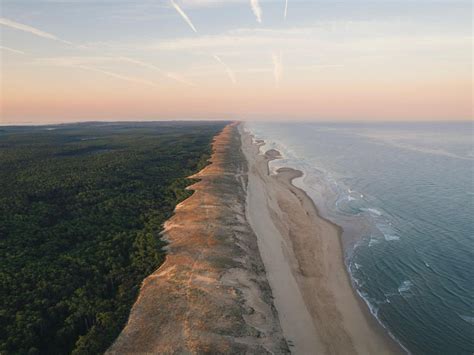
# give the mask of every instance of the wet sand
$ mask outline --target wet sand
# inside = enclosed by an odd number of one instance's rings
[[[242,146],[249,165],[246,216],[258,239],[258,244],[273,294],[283,333],[293,353],[298,354],[390,354],[403,352],[370,314],[368,309],[352,288],[344,263],[339,227],[320,217],[312,200],[300,189],[295,187],[291,182],[303,173],[297,170],[286,168],[279,169],[276,175],[270,175],[268,165],[269,161],[278,157],[279,153],[273,149],[264,155],[258,153],[262,141],[252,142],[252,137],[241,128]]]

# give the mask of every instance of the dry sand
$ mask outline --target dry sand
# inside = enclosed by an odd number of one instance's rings
[[[241,128],[243,150],[249,165],[246,216],[258,239],[258,244],[272,290],[282,329],[292,352],[296,354],[382,354],[401,353],[400,349],[370,314],[367,307],[353,290],[344,263],[340,235],[341,231],[337,226],[319,216],[315,205],[305,192],[297,188],[290,182],[301,175],[301,171],[285,168],[279,169],[276,175],[270,175],[268,165],[269,161],[278,157],[279,153],[273,149],[264,155],[258,153],[261,142],[252,143],[252,137]]]

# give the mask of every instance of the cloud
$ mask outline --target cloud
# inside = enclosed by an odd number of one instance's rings
[[[138,60],[132,58],[124,57],[119,57],[115,59],[117,59],[123,61],[140,66],[156,71],[170,79],[174,80],[180,83],[185,84],[189,86],[196,86],[195,84],[187,80],[179,74],[165,71],[155,65]]]
[[[154,65],[130,58],[126,57],[68,57],[64,58],[53,58],[53,64],[57,65],[70,66],[85,69],[92,71],[100,72],[106,75],[121,79],[154,86],[157,85],[148,81],[136,78],[132,78],[111,72],[95,68],[84,64],[84,62],[92,62],[92,63],[112,61],[124,61],[136,65],[148,68],[159,72],[166,77],[189,86],[195,86],[195,84],[188,81],[178,74],[166,72]],[[62,39],[50,33],[45,32],[36,28],[23,24],[4,18],[0,18],[0,24],[14,29],[24,31],[40,37],[64,43],[75,47],[79,49],[87,49],[87,46],[81,45],[77,46],[70,42]],[[172,0],[171,2],[176,9],[190,25],[192,29],[196,32],[196,30],[184,12]],[[9,51],[24,54],[23,52],[6,47],[0,47],[0,49],[8,50]]]
[[[169,73],[166,73],[166,77],[181,83],[192,87],[196,87],[196,84],[193,83],[184,78],[181,74],[171,72],[167,72]]]
[[[196,7],[209,7],[226,5],[234,3],[244,3],[248,1],[249,0],[181,0],[180,2],[183,6],[191,8]]]
[[[189,36],[165,40],[127,44],[130,49],[138,48],[142,50],[163,51],[185,51],[219,53],[237,52],[241,56],[255,55],[256,52],[272,52],[276,49],[290,51],[304,59],[303,55],[325,59],[331,56],[335,61],[343,55],[344,60],[369,55],[390,55],[403,53],[417,55],[428,55],[430,51],[463,51],[471,45],[472,37],[464,34],[422,33],[413,33],[409,23],[391,22],[356,21],[325,21],[316,23],[309,27],[303,27],[279,29],[247,28],[236,29],[215,35],[201,36]],[[318,48],[317,54],[313,48]]]
[[[68,41],[62,39],[52,34],[27,25],[16,22],[2,17],[1,19],[0,17],[0,25],[2,25],[18,30],[22,31],[44,38],[61,42],[70,45],[72,45],[72,43]]]
[[[76,66],[71,66],[73,67],[90,71],[98,72],[99,73],[115,78],[125,81],[141,84],[154,87],[159,87],[156,83],[138,78],[137,78],[126,76],[112,72],[93,67],[82,65],[74,65]]]
[[[4,46],[0,46],[0,50],[3,50],[18,54],[25,54],[25,52],[11,48]]]
[[[285,6],[284,13],[284,17],[285,21],[287,19],[288,5],[288,0],[285,0]]]
[[[97,71],[93,67],[98,66],[109,65],[114,62],[122,62],[150,69],[159,73],[165,77],[180,83],[190,86],[195,87],[195,84],[187,80],[179,74],[172,72],[168,72],[155,65],[132,58],[126,57],[96,56],[87,57],[85,56],[74,56],[70,57],[55,57],[38,59],[38,62],[49,65],[71,67],[79,67]],[[135,82],[142,80],[140,79],[134,79]],[[111,72],[103,71],[110,75]],[[116,73],[115,77],[121,76]],[[142,83],[147,81],[141,81]]]
[[[262,23],[262,10],[260,5],[259,0],[250,0],[250,2],[251,8],[255,16],[258,23]]]
[[[278,88],[280,87],[280,83],[282,75],[283,68],[282,67],[282,59],[281,61],[282,56],[281,53],[277,54],[273,53],[272,55],[273,67],[273,71],[275,82],[275,87]]]
[[[229,78],[234,85],[237,83],[236,78],[234,73],[226,63],[224,63],[220,57],[216,55],[213,55],[214,59],[218,62],[223,65]]]
[[[188,16],[187,15],[173,0],[170,1],[172,5],[185,21],[196,34],[198,32]]]

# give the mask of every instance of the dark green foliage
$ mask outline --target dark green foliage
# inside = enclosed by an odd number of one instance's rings
[[[103,124],[99,123],[35,127],[5,127],[0,133],[0,354],[95,354],[103,352],[114,340],[124,325],[143,279],[157,268],[164,260],[163,243],[159,235],[164,221],[171,215],[175,205],[191,193],[183,189],[191,182],[186,177],[202,168],[209,156],[212,137],[223,128],[224,123],[125,123]]]

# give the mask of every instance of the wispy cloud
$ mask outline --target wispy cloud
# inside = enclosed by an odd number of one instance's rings
[[[133,49],[138,47],[144,50],[167,51],[204,51],[212,53],[228,53],[234,51],[241,53],[266,53],[281,49],[285,52],[289,50],[293,51],[293,57],[298,56],[302,59],[316,56],[314,48],[318,48],[317,55],[318,59],[339,61],[341,57],[346,61],[366,56],[384,56],[409,52],[420,56],[429,55],[429,51],[463,51],[472,44],[472,36],[466,34],[420,33],[407,33],[411,23],[405,22],[401,23],[393,21],[385,22],[357,21],[325,21],[309,27],[288,28],[280,29],[246,28],[232,30],[215,35],[201,36],[192,36],[139,43],[135,42],[128,44],[128,48]],[[402,33],[397,33],[401,27],[406,30]]]
[[[140,66],[156,71],[170,79],[174,80],[180,83],[190,86],[196,86],[195,84],[189,81],[179,74],[177,73],[167,72],[163,70],[155,65],[131,58],[127,57],[119,57],[116,59],[123,61]]]
[[[214,59],[221,64],[222,64],[225,69],[227,74],[229,77],[229,78],[234,85],[237,83],[236,78],[234,73],[226,63],[222,61],[222,60],[219,56],[215,55],[213,55]]]
[[[234,3],[244,3],[248,1],[249,0],[180,0],[180,3],[185,7],[209,7],[222,6]]]
[[[191,21],[190,19],[184,11],[180,8],[178,4],[177,4],[172,0],[170,1],[172,5],[185,21],[190,27],[193,31],[197,33],[197,31],[194,25]]]
[[[1,25],[25,32],[44,38],[61,42],[70,45],[72,45],[72,43],[68,41],[62,39],[52,34],[27,25],[16,22],[2,17],[0,19],[0,25]]]
[[[25,52],[4,46],[0,46],[0,50],[3,50],[18,54],[25,54]]]
[[[0,18],[0,24],[14,29],[30,33],[40,37],[64,43],[79,49],[87,49],[87,46],[73,44],[72,42],[66,41],[50,33],[38,29],[28,25],[23,24],[4,18]],[[173,73],[167,73],[154,65],[130,58],[124,57],[105,57],[105,60],[118,60],[155,70],[167,77],[174,80],[194,87],[195,85],[182,78],[178,75]],[[127,78],[128,81],[133,81],[129,78],[103,70],[101,72],[110,76],[114,76],[117,78]],[[0,47],[1,49],[8,50],[12,52],[24,54],[23,52],[6,47]],[[100,70],[92,67],[81,65],[75,65],[75,66],[97,71]],[[150,83],[139,79],[133,79],[134,82]],[[178,12],[182,12],[173,1],[172,2],[177,8]],[[194,26],[190,24],[194,30]],[[187,18],[184,12],[183,15]]]
[[[284,17],[285,21],[287,19],[288,7],[288,0],[285,0],[285,6],[284,13]]]
[[[273,66],[273,70],[275,82],[275,87],[278,88],[280,87],[280,83],[282,75],[283,68],[282,67],[282,62],[281,57],[282,57],[281,53],[278,54],[274,53],[272,55]]]
[[[172,72],[168,72],[167,74],[166,72],[166,77],[181,83],[192,87],[196,87],[196,84],[192,83],[194,82],[189,81],[181,75],[182,74]]]
[[[145,85],[155,87],[159,87],[156,83],[138,78],[131,77],[101,69],[93,67],[82,65],[74,65],[76,66],[71,66],[73,67],[86,70],[91,71],[97,72],[114,78],[126,81]]]
[[[250,2],[251,8],[255,16],[258,23],[262,23],[262,10],[260,5],[259,0],[250,0]]]
[[[120,62],[142,67],[155,71],[161,74],[162,76],[183,84],[190,86],[195,87],[196,85],[177,73],[165,71],[157,66],[143,61],[128,57],[120,57],[104,56],[96,57],[78,56],[74,57],[59,57],[43,58],[36,60],[40,63],[56,66],[73,67],[98,71],[100,70],[95,68],[98,66],[106,66],[114,63]],[[110,76],[120,77],[124,79],[122,75],[102,70],[101,72],[106,73]],[[148,81],[135,78],[132,81],[137,82],[145,83]],[[131,78],[126,78],[130,81]]]
[[[165,74],[165,71],[153,64],[147,63],[142,61],[127,57],[115,57],[112,59],[116,59],[120,61],[126,62],[140,66],[157,71],[162,74]]]

